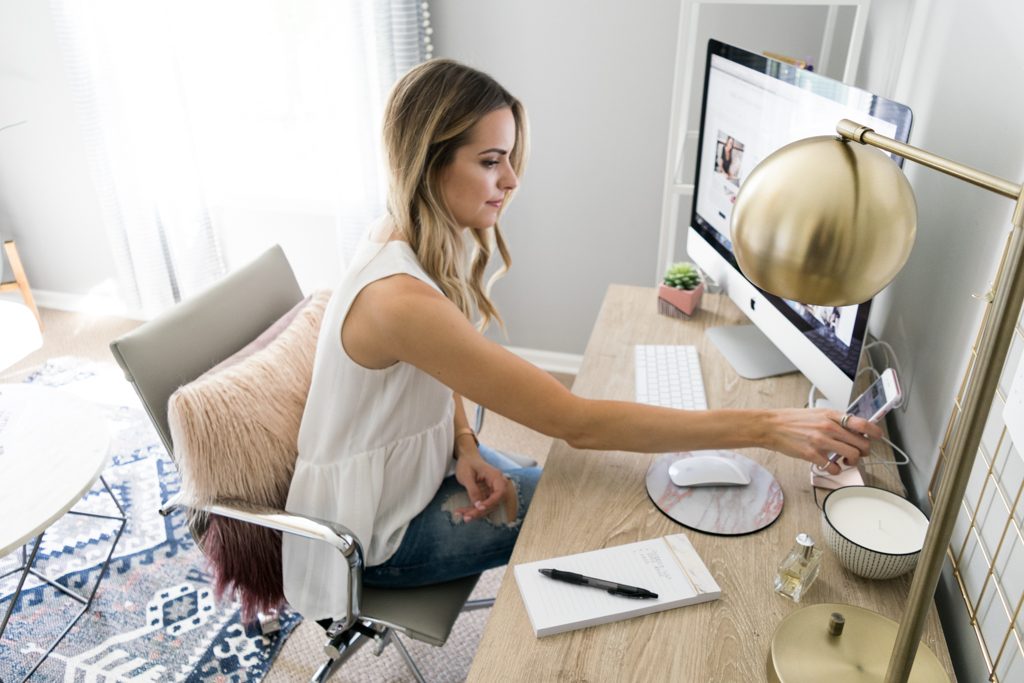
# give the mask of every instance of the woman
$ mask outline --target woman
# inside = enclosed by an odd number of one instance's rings
[[[718,161],[716,170],[726,175],[727,178],[734,180],[737,178],[737,173],[735,155],[735,140],[729,135],[725,142],[719,149]]]
[[[500,317],[481,281],[493,242],[508,269],[509,257],[497,221],[518,183],[526,154],[526,116],[521,104],[489,76],[450,60],[433,60],[412,69],[394,87],[385,112],[384,137],[390,180],[387,217],[374,227],[325,311],[310,393],[299,436],[299,453],[287,510],[345,523],[361,539],[366,555],[365,584],[408,587],[452,579],[506,563],[540,473],[534,468],[522,469],[477,442],[462,407],[461,395],[524,425],[580,448],[650,452],[762,446],[839,471],[826,457],[834,451],[854,464],[880,430],[862,419],[849,418],[849,431],[840,426],[841,413],[827,410],[680,411],[625,402],[590,400],[575,396],[552,377],[483,337],[479,330]],[[341,558],[332,550],[286,536],[284,569],[287,598],[307,619],[335,616],[344,611]],[[477,249],[467,265],[463,247],[470,239]]]

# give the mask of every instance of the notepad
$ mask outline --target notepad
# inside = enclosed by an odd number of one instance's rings
[[[514,565],[514,575],[536,636],[541,637],[630,618],[720,598],[721,590],[685,534],[680,533],[639,542],[539,561]],[[539,573],[540,568],[552,568],[647,589],[659,595],[657,599],[639,599],[613,595],[599,589],[553,580]]]

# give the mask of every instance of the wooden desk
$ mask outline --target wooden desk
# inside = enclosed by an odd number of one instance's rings
[[[641,540],[685,531],[724,591],[720,600],[539,639],[533,633],[511,571],[506,572],[468,678],[472,681],[614,681],[635,680],[725,682],[764,680],[770,639],[778,623],[798,606],[772,591],[774,571],[800,531],[809,532],[824,545],[818,511],[810,489],[808,463],[760,449],[742,451],[772,471],[784,490],[785,504],[781,517],[767,530],[743,537],[715,537],[682,528],[663,515],[647,497],[644,480],[652,455],[621,452],[577,451],[560,441],[553,445],[510,565]],[[609,288],[572,391],[589,398],[635,399],[633,345],[640,343],[694,344],[699,350],[710,408],[799,407],[805,403],[810,385],[798,374],[754,382],[739,378],[702,334],[706,327],[743,322],[742,315],[725,297],[705,295],[702,312],[686,323],[656,314],[655,289],[619,286]],[[832,602],[855,604],[899,620],[911,577],[882,581],[864,580],[844,570],[826,546],[819,577],[801,604]],[[933,609],[923,638],[953,675],[940,625]],[[894,467],[868,468],[865,482],[903,491]]]

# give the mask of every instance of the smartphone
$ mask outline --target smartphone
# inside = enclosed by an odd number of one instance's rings
[[[877,423],[889,412],[900,405],[902,401],[902,394],[897,376],[894,369],[890,368],[885,370],[875,382],[849,406],[846,413],[863,418],[873,423]]]
[[[878,423],[888,412],[902,404],[902,394],[896,373],[892,368],[888,368],[881,375],[867,390],[855,399],[847,409],[847,414],[863,418],[873,423]],[[842,459],[837,453],[831,453],[828,459],[830,463],[836,463]],[[844,469],[849,466],[843,461],[839,464]],[[819,472],[825,471],[821,468],[817,468]]]

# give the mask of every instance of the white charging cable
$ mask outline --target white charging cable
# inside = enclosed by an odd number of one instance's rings
[[[891,448],[902,456],[902,460],[895,460],[892,462],[864,462],[864,466],[874,466],[885,465],[904,466],[910,464],[910,460],[909,455],[883,434],[882,439]]]
[[[886,363],[894,367],[898,374],[902,373],[897,356],[889,343],[879,339],[876,339],[865,346],[865,352],[876,346],[882,347],[885,352],[886,359]]]
[[[871,382],[877,381],[881,376],[879,372],[875,368],[871,366],[864,366],[857,374],[854,380],[854,386],[857,382],[864,373],[872,373]]]
[[[904,466],[910,464],[910,460],[909,455],[884,435],[881,438],[888,446],[903,457],[899,460],[894,459],[892,462],[882,461],[870,461],[866,458],[859,459],[858,466],[862,465],[866,467],[881,466]],[[826,469],[816,464],[811,463],[811,467],[812,473],[825,474],[829,474]]]

